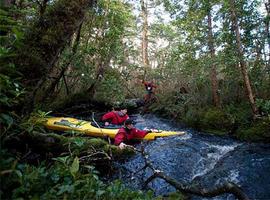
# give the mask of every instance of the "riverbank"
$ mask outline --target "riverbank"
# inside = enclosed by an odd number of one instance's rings
[[[242,141],[255,142],[263,142],[270,143],[270,115],[265,112],[263,116],[259,116],[254,120],[251,113],[249,105],[245,104],[232,105],[224,106],[224,108],[220,109],[213,107],[208,107],[200,108],[195,105],[187,107],[181,104],[176,104],[172,105],[169,100],[165,105],[164,102],[160,102],[152,104],[149,108],[150,111],[156,114],[165,118],[170,118],[189,127],[191,127],[197,130],[216,135],[229,135]]]

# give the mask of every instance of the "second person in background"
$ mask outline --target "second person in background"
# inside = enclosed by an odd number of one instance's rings
[[[145,103],[147,103],[155,94],[154,89],[158,88],[157,87],[153,82],[154,81],[150,81],[150,82],[142,80],[143,85],[144,84],[146,92],[146,96],[145,94],[144,99]]]

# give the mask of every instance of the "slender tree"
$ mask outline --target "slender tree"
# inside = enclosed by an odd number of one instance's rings
[[[142,58],[143,64],[145,68],[149,67],[148,49],[148,17],[147,4],[147,0],[141,0],[141,6],[143,22],[142,37]]]
[[[218,93],[218,86],[217,73],[215,61],[215,51],[213,33],[212,24],[211,5],[209,1],[206,1],[207,16],[208,28],[208,46],[210,51],[211,61],[212,59],[211,66],[211,78],[212,94],[212,98],[214,106],[219,107],[221,107],[219,94]]]
[[[50,77],[53,77],[53,80],[49,80],[51,81],[47,84],[43,86],[47,88],[41,88],[42,92],[39,90],[40,91],[40,95],[38,97],[38,101],[44,101],[53,94],[54,91],[56,87],[59,83],[62,78],[63,78],[65,82],[65,72],[70,68],[70,64],[71,64],[77,51],[80,40],[82,24],[79,27],[75,37],[75,40],[71,50],[71,54],[69,58],[66,62],[64,62],[60,69],[55,68],[55,71],[52,71],[50,75]],[[66,91],[67,95],[69,94],[69,90],[67,84],[66,86]]]
[[[238,55],[240,64],[241,72],[243,77],[247,95],[253,112],[253,117],[256,118],[257,113],[258,115],[258,110],[256,105],[255,102],[255,98],[252,90],[250,81],[247,69],[247,66],[244,58],[244,54],[241,40],[240,29],[238,24],[238,20],[235,8],[236,5],[234,0],[229,0],[230,13],[231,17],[233,31],[234,31],[236,36],[237,50]]]
[[[269,32],[270,24],[270,0],[266,1],[268,0],[266,0],[264,3],[266,11],[265,26],[265,33],[268,46],[268,53],[270,50],[270,30]],[[268,55],[268,61],[267,65],[270,69],[270,52]]]

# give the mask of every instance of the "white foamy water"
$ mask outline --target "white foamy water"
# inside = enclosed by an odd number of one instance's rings
[[[191,133],[187,133],[187,131],[185,134],[178,137],[176,135],[177,139],[182,140],[188,140],[192,138],[192,134]]]
[[[214,169],[218,161],[231,151],[233,151],[239,144],[232,145],[228,146],[215,145],[211,145],[207,144],[209,146],[206,148],[210,148],[211,150],[211,152],[206,154],[206,157],[202,157],[194,167],[193,175],[192,180],[193,180],[197,177],[202,176],[206,174],[210,171]]]

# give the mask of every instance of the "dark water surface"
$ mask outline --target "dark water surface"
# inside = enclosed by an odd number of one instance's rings
[[[251,144],[237,141],[228,137],[218,137],[196,132],[191,129],[185,128],[167,120],[159,118],[153,115],[134,115],[133,117],[137,123],[136,127],[145,127],[166,130],[171,130],[186,131],[186,135],[163,138],[159,138],[155,141],[145,142],[137,146],[138,150],[143,144],[150,160],[156,169],[161,170],[167,175],[175,179],[180,182],[188,184],[192,182],[200,185],[206,188],[210,188],[218,184],[228,181],[233,182],[242,187],[245,193],[252,199],[270,199],[270,144]],[[143,183],[153,172],[148,168],[137,173],[133,174],[144,166],[144,160],[140,153],[138,153],[123,164],[118,165],[119,170],[118,177],[129,187],[137,189],[141,189]],[[155,195],[165,195],[176,190],[164,181],[160,179],[156,179],[147,186],[155,191]],[[233,195],[224,195],[213,199],[234,199]],[[208,199],[193,196],[193,199]]]

